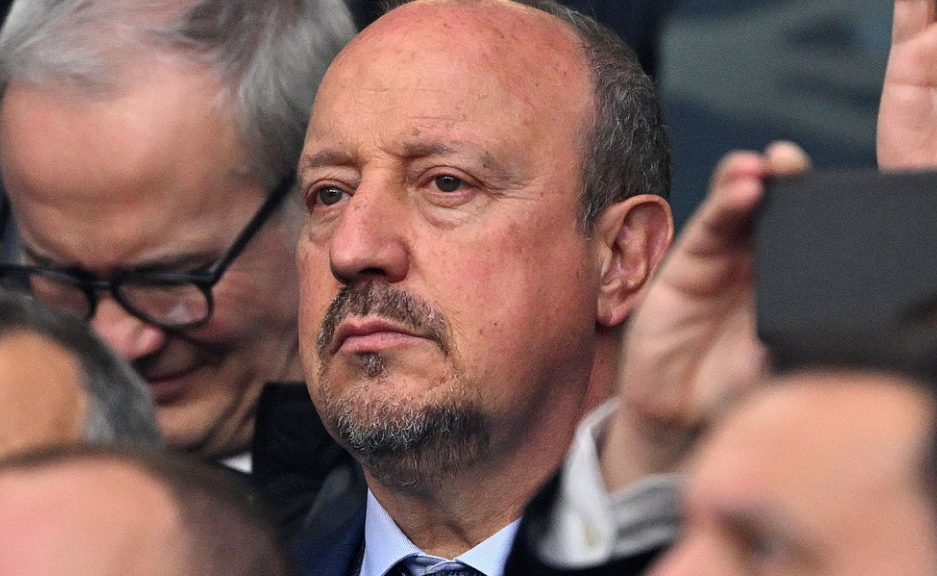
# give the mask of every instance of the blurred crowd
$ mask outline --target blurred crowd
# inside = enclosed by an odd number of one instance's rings
[[[0,575],[499,576],[577,574],[933,574],[937,569],[937,348],[929,258],[934,245],[928,200],[937,156],[937,10],[932,0],[876,2],[683,0],[15,0],[3,4],[0,61]]]

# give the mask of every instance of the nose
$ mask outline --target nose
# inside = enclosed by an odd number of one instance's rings
[[[97,304],[95,315],[91,320],[91,324],[96,333],[103,339],[124,358],[130,362],[156,352],[163,344],[166,338],[165,332],[160,328],[135,317],[125,310],[120,304],[110,297],[102,297]]]
[[[383,186],[362,181],[344,209],[333,232],[329,248],[330,267],[333,275],[344,284],[351,284],[367,278],[380,278],[389,283],[399,282],[406,277],[410,263],[408,240],[411,220],[404,191],[398,194],[392,186]]]

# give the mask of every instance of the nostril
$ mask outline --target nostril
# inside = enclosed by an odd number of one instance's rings
[[[350,272],[338,270],[333,265],[331,268],[333,276],[344,285],[350,285],[364,281],[373,278],[387,278],[388,274],[385,270],[375,267],[370,267]]]

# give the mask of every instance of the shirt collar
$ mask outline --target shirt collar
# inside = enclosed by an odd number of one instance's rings
[[[411,556],[426,554],[408,539],[369,490],[367,497],[365,528],[365,547],[360,576],[383,576],[400,561]],[[515,520],[476,546],[455,558],[476,569],[486,576],[503,576],[504,566],[520,522]]]
[[[252,454],[248,451],[219,460],[219,463],[227,467],[248,475],[250,475],[252,471]]]

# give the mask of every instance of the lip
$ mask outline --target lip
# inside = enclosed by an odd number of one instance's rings
[[[426,339],[425,335],[408,327],[380,318],[346,318],[337,326],[330,351],[333,355],[344,349],[354,348],[348,351],[357,353],[378,350],[387,347],[401,338],[415,338]]]
[[[145,379],[153,394],[154,400],[157,404],[166,404],[175,400],[181,396],[188,387],[188,378],[196,371],[195,367],[171,373],[161,374],[154,377],[147,375]]]

